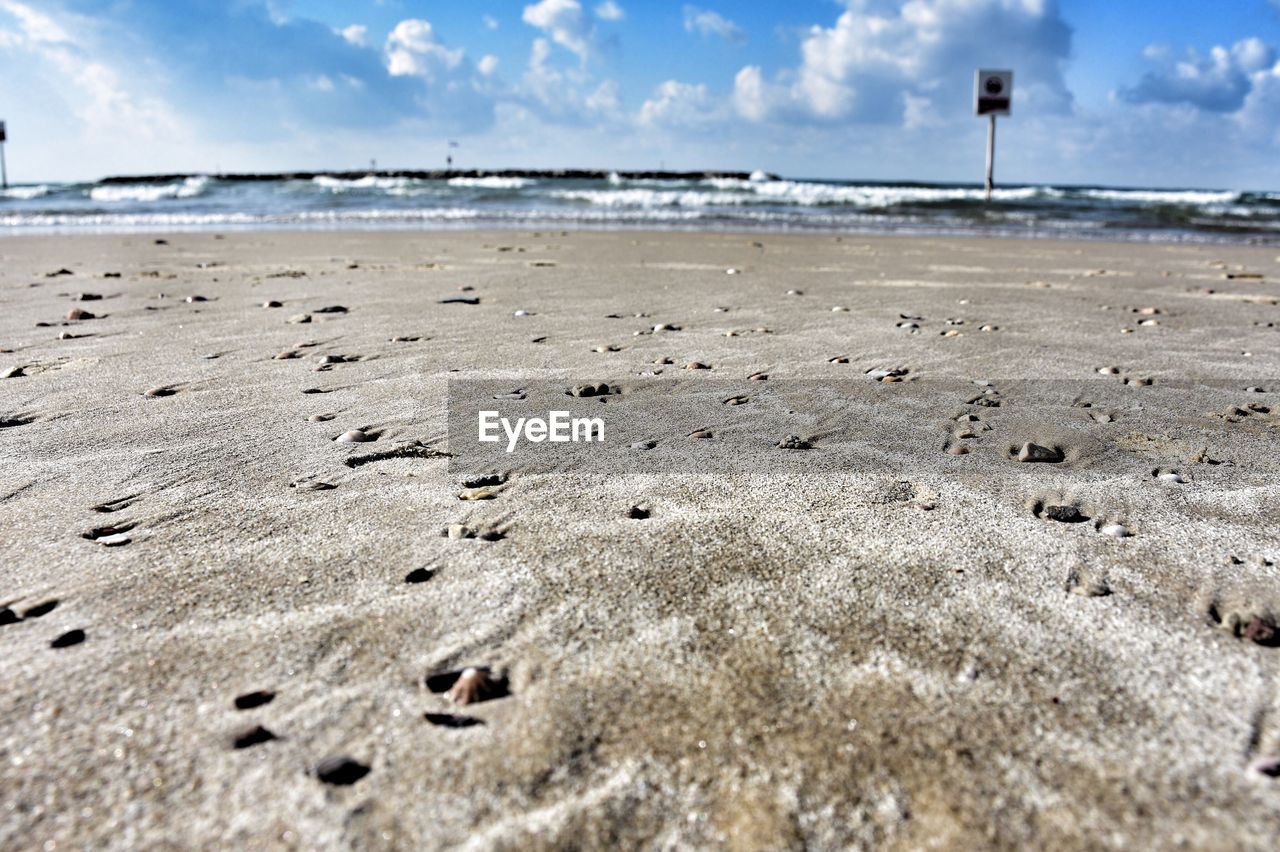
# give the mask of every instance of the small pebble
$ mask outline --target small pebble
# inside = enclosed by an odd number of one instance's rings
[[[626,518],[637,520],[642,520],[650,518],[651,514],[649,510],[639,505],[629,507],[624,514]]]
[[[375,439],[362,430],[357,429],[350,430],[337,437],[334,441],[345,443],[361,443],[371,441]]]
[[[458,540],[471,538],[475,537],[475,533],[465,525],[458,523],[448,525],[447,532],[447,537],[452,540]]]
[[[274,700],[275,696],[274,692],[270,690],[256,690],[250,692],[244,693],[237,696],[233,699],[233,706],[238,710],[243,710],[256,708],[267,704]]]
[[[232,747],[237,750],[247,748],[274,740],[278,738],[270,731],[261,725],[252,725],[236,733],[232,739]]]
[[[417,584],[425,582],[431,579],[434,575],[434,571],[427,568],[422,567],[411,570],[404,578],[404,582],[410,584]]]
[[[1060,463],[1064,458],[1062,452],[1057,448],[1046,447],[1030,442],[1023,444],[1017,455],[1017,461],[1027,463]]]
[[[177,392],[174,388],[165,386],[158,386],[147,389],[143,394],[144,397],[153,398],[159,398],[171,396]]]
[[[684,366],[684,369],[689,370],[706,370],[711,368],[707,365],[696,361],[691,361]]]
[[[808,449],[812,446],[808,442],[795,435],[787,435],[777,445],[779,449],[794,450],[799,450]]]
[[[1264,756],[1254,760],[1250,765],[1251,771],[1267,777],[1274,778],[1280,777],[1280,756]]]
[[[696,430],[687,437],[694,439],[708,439],[713,438],[713,432],[709,430]]]
[[[80,629],[72,629],[58,636],[50,642],[50,647],[57,649],[69,647],[80,644],[86,640],[86,633]]]
[[[281,302],[274,300],[268,300],[262,304],[262,307],[268,309],[284,307]]]
[[[96,543],[106,547],[111,547],[122,546],[131,542],[131,540],[127,533],[117,533],[95,538],[92,540]]]
[[[475,488],[468,488],[458,493],[458,499],[465,501],[475,501],[496,499],[498,492],[488,487],[477,487]]]
[[[78,308],[73,308],[67,312],[66,319],[70,321],[91,320],[96,318],[96,315],[88,311]]]
[[[961,456],[969,453],[969,449],[962,445],[950,445],[946,450],[947,454],[954,456]]]
[[[1280,644],[1280,632],[1271,618],[1263,616],[1254,616],[1245,627],[1242,633],[1242,637],[1259,645],[1271,647]]]
[[[0,379],[6,379],[23,377],[26,375],[23,367],[19,366],[15,366],[6,369],[2,372],[0,372]]]
[[[1166,472],[1164,473],[1158,474],[1157,479],[1163,482],[1176,484],[1180,484],[1185,482],[1181,475],[1176,472]]]
[[[312,322],[312,318],[310,314],[303,313],[301,314],[294,315],[288,318],[287,322],[291,324],[304,324]]]
[[[1132,533],[1127,527],[1119,523],[1110,523],[1104,525],[1099,528],[1099,532],[1105,535],[1118,538],[1130,537]]]
[[[343,786],[354,784],[367,775],[370,770],[368,766],[347,756],[332,756],[324,759],[317,764],[314,771],[316,776],[321,782],[332,785]]]
[[[1088,516],[1084,515],[1078,507],[1070,505],[1049,505],[1044,508],[1043,512],[1044,516],[1052,520],[1063,523],[1079,523],[1089,520]]]
[[[289,360],[299,358],[299,352],[292,350],[285,350],[276,354],[273,358],[273,360]]]
[[[502,679],[495,678],[487,667],[468,667],[463,669],[445,695],[453,703],[463,706],[505,696],[507,694],[505,684]]]
[[[325,422],[333,419],[334,415],[328,414],[316,414],[308,417],[308,421],[313,423],[320,422]]]

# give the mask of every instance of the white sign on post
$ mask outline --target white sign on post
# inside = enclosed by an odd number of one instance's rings
[[[977,116],[990,115],[1009,115],[1013,85],[1013,71],[1007,70],[979,69],[976,74],[975,83],[975,112]]]

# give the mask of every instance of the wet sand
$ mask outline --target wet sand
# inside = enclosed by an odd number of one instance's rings
[[[0,246],[0,673],[0,846],[343,848],[875,847],[1274,848],[1280,838],[1280,258],[1275,248],[705,233],[279,233],[3,237]],[[519,472],[479,481],[450,466],[445,397],[450,377],[620,385],[654,372],[688,381],[745,383],[732,417],[750,417],[753,382],[873,382],[908,389],[850,439],[863,451],[827,466],[831,432],[795,404],[796,437],[805,466],[747,472],[705,465],[720,437],[690,438],[675,399],[651,404],[673,424],[663,449],[687,461],[687,473]],[[1069,382],[1082,385],[1063,403],[1036,394]]]

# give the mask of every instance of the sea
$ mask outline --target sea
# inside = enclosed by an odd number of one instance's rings
[[[1197,189],[1152,189],[1097,186],[1011,185],[997,187],[989,204],[980,185],[802,179],[763,173],[506,172],[310,173],[279,175],[185,175],[105,179],[97,182],[16,184],[0,191],[0,234],[98,232],[209,231],[280,229],[380,229],[509,228],[721,230],[1051,237],[1154,242],[1235,242],[1269,244],[1280,242],[1280,192]]]

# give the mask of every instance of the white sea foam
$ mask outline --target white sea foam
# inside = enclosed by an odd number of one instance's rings
[[[471,177],[462,176],[451,178],[447,181],[450,186],[459,187],[498,189],[520,189],[537,184],[536,180],[519,177],[489,176],[479,177]]]
[[[312,183],[334,193],[342,193],[356,190],[379,189],[389,191],[404,189],[410,185],[410,180],[403,177],[381,177],[373,175],[367,175],[360,178],[352,179],[338,178],[326,175],[320,175],[312,178]]]
[[[203,176],[193,176],[179,182],[163,184],[127,184],[98,186],[89,190],[89,198],[101,202],[152,202],[168,198],[189,198],[201,195],[208,183],[208,178]]]
[[[1109,189],[1086,189],[1079,191],[1082,196],[1098,200],[1125,202],[1136,204],[1151,204],[1196,206],[1231,203],[1239,199],[1239,193],[1232,191],[1176,191]]]
[[[47,195],[52,191],[52,187],[46,184],[38,184],[40,185],[16,186],[12,186],[0,191],[0,197],[11,198],[18,200],[29,200],[41,197]]]
[[[902,204],[923,204],[953,201],[978,201],[984,198],[983,190],[975,188],[843,185],[779,180],[758,182],[727,178],[710,178],[700,183],[708,189],[678,191],[641,188],[552,190],[551,197],[606,207],[633,207],[637,208],[742,206],[763,204],[801,206],[846,205],[866,209],[884,208]],[[998,201],[1022,201],[1036,198],[1040,190],[1033,187],[994,190],[993,198]]]

